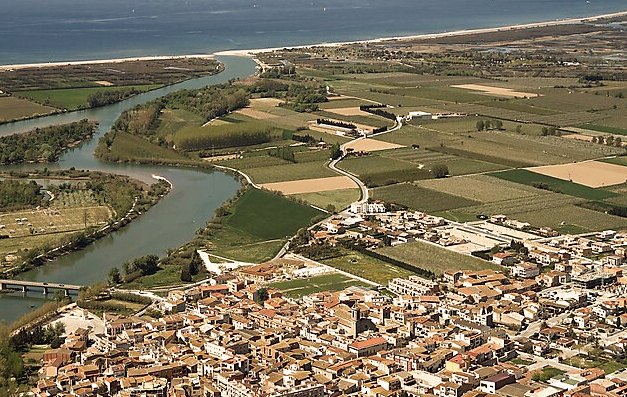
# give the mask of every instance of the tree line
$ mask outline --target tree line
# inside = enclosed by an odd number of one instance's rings
[[[0,210],[4,211],[17,209],[27,207],[32,207],[40,204],[43,197],[40,186],[33,180],[24,182],[22,181],[10,179],[3,180],[0,180]]]
[[[96,124],[85,119],[80,121],[67,124],[52,126],[44,128],[37,128],[29,132],[0,137],[0,165],[17,164],[25,162],[54,162],[58,160],[60,154],[71,144],[75,142],[84,140],[92,136],[95,131]]]
[[[106,90],[98,91],[88,96],[87,101],[88,106],[92,108],[104,106],[118,102],[131,97],[140,93],[142,91],[132,88],[125,89],[111,90]]]

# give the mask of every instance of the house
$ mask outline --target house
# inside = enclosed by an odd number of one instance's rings
[[[500,373],[489,377],[485,379],[480,381],[480,390],[486,393],[495,394],[497,390],[508,384],[514,383],[516,380],[514,375],[506,373]]]
[[[511,267],[511,274],[513,277],[524,278],[534,278],[540,274],[539,267],[535,264],[527,262],[523,262],[515,265]]]

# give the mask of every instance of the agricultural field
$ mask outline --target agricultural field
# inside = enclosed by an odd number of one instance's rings
[[[305,163],[289,163],[282,165],[278,165],[262,167],[248,168],[244,165],[241,170],[252,178],[253,182],[260,184],[318,178],[327,177],[333,177],[338,175],[326,167],[325,163],[319,162],[307,162]]]
[[[325,264],[346,272],[380,284],[385,285],[394,278],[403,277],[407,277],[414,274],[414,273],[391,264],[355,251],[349,251],[345,250],[341,256],[320,261]]]
[[[576,126],[588,130],[590,130],[610,134],[623,135],[627,135],[627,129],[616,127],[608,126],[600,124],[587,123]]]
[[[279,191],[285,195],[304,194],[357,188],[356,183],[351,179],[345,176],[336,176],[335,177],[308,179],[282,182],[263,184],[262,187],[272,191]]]
[[[449,170],[449,175],[453,176],[480,173],[499,170],[506,168],[506,166],[485,161],[480,160],[476,160],[430,150],[405,148],[386,151],[377,153],[380,156],[412,163],[423,169],[430,171],[433,166],[438,164],[442,164],[447,166]]]
[[[61,109],[66,109],[71,110],[88,107],[88,98],[92,95],[99,92],[116,91],[123,89],[132,89],[143,92],[153,90],[160,87],[160,85],[138,85],[136,86],[128,86],[120,87],[116,86],[102,87],[77,88],[42,90],[21,91],[14,94],[16,95],[46,105],[55,107]]]
[[[424,188],[411,183],[403,183],[389,186],[376,188],[371,190],[372,196],[375,199],[406,206],[411,209],[429,213],[472,206],[480,203],[476,201],[430,189]]]
[[[350,157],[345,159],[338,164],[338,167],[355,175],[359,176],[364,183],[369,186],[377,186],[387,184],[391,182],[402,182],[430,178],[431,176],[428,170],[422,169],[417,165],[404,161],[386,158],[376,155],[370,155],[363,157]]]
[[[261,240],[283,239],[287,236],[293,236],[298,229],[309,225],[311,219],[321,214],[321,212],[310,207],[302,205],[283,197],[257,189],[251,189],[242,196],[233,207],[232,214],[226,219],[226,225],[257,237]]]
[[[351,286],[360,286],[368,288],[368,285],[355,279],[350,278],[342,274],[336,273],[332,273],[319,276],[311,277],[304,279],[298,279],[287,281],[283,281],[269,284],[268,287],[274,288],[282,291],[285,296],[292,298],[297,298],[319,292],[324,291],[339,291]]]
[[[610,191],[600,189],[596,189],[583,185],[537,173],[527,170],[520,169],[505,171],[491,174],[492,176],[514,182],[531,186],[535,184],[543,184],[548,187],[548,190],[590,200],[602,200],[616,195]]]
[[[462,197],[466,199],[486,203],[496,202],[527,197],[533,197],[542,194],[551,194],[535,188],[520,184],[503,180],[487,175],[462,176],[464,177],[433,179],[414,182],[418,186],[440,192]]]
[[[8,96],[0,96],[0,122],[46,114],[56,111],[53,107],[41,105],[24,99]]]
[[[360,189],[343,189],[341,190],[337,190],[320,192],[299,194],[293,195],[294,198],[301,199],[312,205],[325,209],[331,204],[337,211],[348,207],[352,203],[360,199]]]
[[[454,252],[422,241],[417,241],[398,245],[394,247],[384,247],[376,250],[376,252],[392,258],[438,274],[441,274],[448,270],[453,271],[463,269],[473,270],[492,269],[500,270],[500,266],[488,261]]]
[[[309,206],[300,204],[286,198],[259,189],[250,189],[233,204],[230,211],[221,224],[212,226],[212,235],[209,240],[211,248],[209,253],[240,261],[255,263],[259,263],[272,259],[285,243],[286,239],[295,234],[299,228],[308,226],[313,218],[324,213]]]
[[[534,167],[528,170],[544,175],[594,188],[598,188],[603,187],[620,184],[627,182],[627,170],[624,166],[598,161],[585,161],[587,162],[573,163],[569,164]]]
[[[525,207],[521,207],[520,210],[509,215],[515,219],[535,225],[547,226],[564,233],[599,231],[611,229],[616,230],[627,228],[627,219],[607,214],[571,204],[560,206],[533,210],[529,210]]]

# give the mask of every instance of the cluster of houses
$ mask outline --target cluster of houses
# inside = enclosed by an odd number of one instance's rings
[[[627,395],[627,371],[579,367],[571,365],[573,351],[577,358],[598,362],[618,359],[627,355],[627,280],[622,276],[602,289],[586,289],[574,286],[547,288],[534,279],[515,279],[495,270],[447,272],[435,281],[415,276],[389,281],[389,294],[354,286],[337,292],[320,291],[294,301],[266,284],[283,277],[285,273],[307,269],[295,260],[262,264],[216,276],[211,282],[182,291],[172,291],[160,306],[164,316],[151,317],[103,315],[104,331],[79,329],[70,333],[61,347],[44,353],[34,394],[41,396],[205,397],[218,396],[301,397],[344,396],[505,397],[622,396]]]

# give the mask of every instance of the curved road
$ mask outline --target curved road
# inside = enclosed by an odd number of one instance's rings
[[[371,135],[373,136],[367,137],[361,136],[357,138],[345,143],[340,146],[340,149],[343,155],[337,159],[333,160],[328,163],[328,167],[332,170],[351,179],[351,180],[357,184],[361,191],[361,197],[358,203],[363,203],[368,201],[369,197],[369,191],[367,186],[356,176],[351,173],[341,169],[337,167],[337,164],[346,157],[347,146],[357,141],[374,137],[400,130],[403,125],[401,119],[397,119],[395,125],[390,129],[386,131],[379,133]]]

